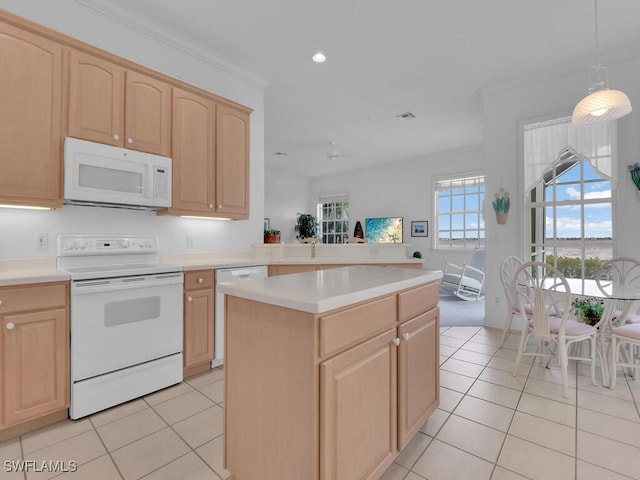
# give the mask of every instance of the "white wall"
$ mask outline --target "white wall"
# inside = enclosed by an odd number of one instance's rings
[[[574,106],[588,91],[588,64],[583,66],[573,66],[563,71],[546,73],[541,77],[518,83],[491,88],[483,91],[484,115],[483,122],[486,165],[486,190],[489,195],[498,189],[502,180],[506,190],[511,192],[512,205],[507,225],[497,225],[495,218],[487,213],[486,218],[487,249],[486,254],[487,267],[486,288],[486,325],[502,327],[505,317],[504,295],[499,280],[498,271],[500,260],[509,255],[517,255],[525,259],[524,223],[526,218],[524,207],[524,192],[522,169],[523,158],[522,137],[519,126],[530,119],[545,117],[555,114],[559,117],[571,114]],[[640,202],[626,166],[638,162],[640,121],[640,63],[636,57],[622,61],[614,62],[605,60],[601,63],[609,68],[609,85],[627,93],[635,109],[630,115],[618,120],[618,184],[612,192],[616,212],[613,225],[614,256],[629,256],[638,257],[638,240],[640,236]]]
[[[298,213],[307,213],[309,193],[309,179],[267,170],[265,174],[265,217],[270,218],[270,227],[281,231],[281,242],[288,243],[295,243],[297,233],[294,229]],[[315,209],[310,212],[315,214]]]
[[[474,172],[482,172],[484,168],[484,152],[482,146],[476,146],[403,161],[395,161],[370,169],[342,174],[315,178],[310,181],[309,208],[314,208],[318,197],[327,194],[345,192],[349,192],[350,222],[350,233],[352,233],[358,219],[365,228],[365,218],[395,216],[403,216],[403,241],[412,245],[411,251],[420,251],[423,255],[423,268],[443,269],[446,260],[458,263],[470,260],[470,252],[452,252],[433,249],[433,203],[432,186],[434,178],[444,175]],[[425,221],[429,221],[429,237],[411,237],[411,221]]]
[[[74,0],[0,0],[0,7],[55,30],[226,98],[252,108],[250,142],[250,219],[243,221],[226,221],[186,219],[164,216],[158,217],[154,213],[100,208],[62,206],[62,210],[50,212],[36,212],[11,209],[0,209],[0,258],[55,257],[55,236],[59,234],[126,234],[145,233],[158,235],[163,252],[198,251],[249,251],[252,244],[262,242],[262,225],[264,214],[264,107],[263,102],[265,82],[226,65],[220,65],[205,53],[173,47],[165,39],[165,32],[155,32],[154,36],[143,33],[142,28],[118,22],[112,17],[89,8]],[[48,232],[49,246],[44,250],[36,250],[35,232]],[[186,232],[194,233],[194,248],[187,250]]]

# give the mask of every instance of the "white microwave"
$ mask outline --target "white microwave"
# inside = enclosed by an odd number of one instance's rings
[[[172,158],[67,137],[64,146],[64,204],[71,204],[155,210],[171,206]]]

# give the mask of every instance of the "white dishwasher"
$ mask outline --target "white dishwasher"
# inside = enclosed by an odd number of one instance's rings
[[[259,278],[266,278],[268,275],[267,265],[254,265],[249,266],[221,269],[215,269],[215,281],[216,285],[215,294],[215,314],[214,318],[215,326],[215,357],[210,366],[215,367],[223,364],[224,354],[224,294],[219,292],[217,288],[218,283],[238,281]]]

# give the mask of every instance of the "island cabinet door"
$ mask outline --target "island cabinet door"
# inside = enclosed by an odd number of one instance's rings
[[[393,328],[326,361],[321,364],[321,395],[320,480],[330,480],[377,479],[392,462],[396,455],[397,435],[397,362],[396,329]]]
[[[400,341],[398,355],[398,407],[399,417],[398,444],[399,450],[403,449],[419,430],[437,407],[439,402],[439,342],[438,338],[439,328],[439,308],[434,308],[400,325],[398,330]]]

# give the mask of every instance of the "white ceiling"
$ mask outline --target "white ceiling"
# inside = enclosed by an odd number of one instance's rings
[[[584,94],[588,88],[588,64],[595,64],[594,3],[590,0],[187,0],[79,0],[86,4],[98,5],[117,16],[139,18],[268,81],[265,98],[265,168],[308,177],[355,169],[482,143],[482,105],[479,89],[570,65],[584,69]],[[635,43],[640,35],[640,0],[599,0],[599,51],[612,52]],[[310,56],[319,49],[329,57],[325,64],[313,64]],[[331,162],[326,156],[332,140],[340,156]],[[411,111],[416,118],[409,121],[397,120],[396,115]],[[615,87],[616,78],[610,78],[610,86]]]

